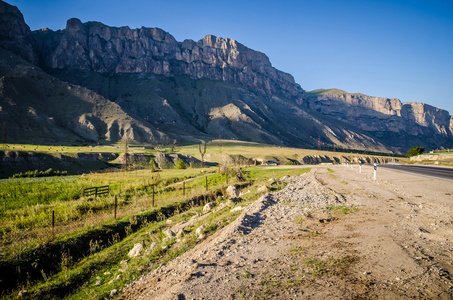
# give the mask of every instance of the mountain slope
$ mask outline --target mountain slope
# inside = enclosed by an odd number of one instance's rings
[[[151,125],[129,116],[121,107],[88,89],[63,82],[47,74],[37,67],[25,61],[6,50],[0,48],[0,119],[6,124],[7,132],[7,142],[38,143],[57,143],[62,144],[94,142],[115,142],[125,138],[141,142],[156,143],[168,143],[172,140],[161,132],[152,129]]]
[[[318,136],[321,140],[324,148],[333,148],[334,143],[337,147],[352,148],[373,148],[382,151],[390,150],[383,143],[350,125],[331,121],[321,115],[315,117],[307,113],[296,103],[283,97],[265,95],[233,83],[204,79],[194,80],[185,75],[170,77],[146,74],[100,74],[95,72],[71,70],[52,70],[51,74],[65,81],[84,86],[116,102],[122,107],[146,120],[160,130],[177,134],[182,138],[182,133],[203,138],[218,138],[220,134],[225,139],[234,139],[281,145],[290,145],[307,148],[316,148]]]

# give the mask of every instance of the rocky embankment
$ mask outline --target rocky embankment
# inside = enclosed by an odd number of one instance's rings
[[[7,150],[9,151],[0,151],[0,178],[7,178],[17,173],[36,170],[40,171],[44,171],[50,168],[56,170],[67,171],[71,174],[80,174],[84,172],[97,171],[125,163],[125,154],[98,152],[87,152],[73,153],[61,152],[45,153],[28,151]],[[165,169],[175,167],[175,163],[180,159],[188,166],[197,166],[201,165],[201,161],[189,155],[177,154],[157,153],[154,155],[139,153],[128,153],[128,164],[144,166],[149,166],[150,161],[153,160],[156,167]]]
[[[432,161],[453,161],[453,153],[449,154],[450,153],[440,153],[438,154],[431,154],[421,155],[410,157],[410,161],[413,162]]]

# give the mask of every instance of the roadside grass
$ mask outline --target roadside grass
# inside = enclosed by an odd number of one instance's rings
[[[107,297],[111,290],[116,287],[120,288],[128,282],[183,253],[199,242],[193,233],[196,225],[184,231],[184,240],[178,243],[173,239],[163,244],[161,230],[165,225],[164,221],[170,216],[176,222],[187,220],[194,215],[190,212],[201,212],[204,203],[215,200],[226,189],[226,173],[214,173],[218,168],[206,168],[204,169],[166,170],[158,173],[159,178],[148,170],[118,173],[94,174],[83,177],[75,177],[61,182],[59,187],[54,189],[67,198],[53,199],[42,195],[52,191],[53,187],[41,182],[18,182],[13,184],[8,193],[13,191],[17,197],[9,199],[9,204],[19,203],[8,207],[8,211],[0,216],[2,232],[1,256],[0,263],[2,268],[20,262],[19,266],[32,265],[31,274],[14,274],[17,270],[8,276],[17,276],[17,289],[26,289],[33,295],[42,299],[65,297],[69,299],[87,298],[100,299]],[[244,187],[241,206],[257,199],[264,192],[258,192],[258,187],[268,183],[269,178],[303,174],[310,169],[287,169],[269,170],[252,167],[243,169],[248,181],[242,184],[233,176],[229,176],[229,183]],[[65,189],[79,191],[81,186],[110,184],[118,202],[117,220],[113,220],[114,196],[100,197],[76,197],[69,193],[65,193]],[[231,213],[229,209],[225,208],[207,218],[204,223],[210,224],[203,231],[209,235],[236,218],[241,212]],[[127,260],[127,253],[137,241],[144,243],[147,255],[137,259],[131,259],[127,266],[127,271],[119,267],[122,261]],[[7,288],[3,289],[3,294],[7,299],[16,297],[18,290]],[[51,228],[51,211],[55,211],[55,228]],[[155,188],[155,207],[151,206],[153,184]],[[48,270],[42,264],[47,261],[56,266]],[[20,193],[29,193],[28,202],[22,202],[25,195]],[[182,195],[182,181],[185,182],[185,196]],[[149,249],[153,242],[159,243],[154,249]],[[198,199],[197,205],[189,199]],[[285,185],[275,185],[275,188],[281,188]],[[97,281],[102,281],[100,286],[95,285]],[[208,182],[208,191],[206,191],[206,178]],[[112,280],[121,274],[120,279]]]
[[[328,274],[336,275],[343,274],[355,260],[355,258],[351,256],[347,256],[338,258],[331,257],[324,259],[312,258],[308,259],[304,262],[308,269],[304,272],[312,276],[318,277],[323,275]]]
[[[343,214],[345,215],[353,212],[356,211],[356,208],[352,207],[348,207],[340,205],[341,206],[330,206],[325,209],[330,213],[337,214]]]

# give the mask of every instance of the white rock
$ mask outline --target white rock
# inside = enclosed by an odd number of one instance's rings
[[[226,192],[228,198],[233,198],[238,197],[239,193],[236,187],[231,185],[226,189]]]
[[[202,225],[196,229],[196,235],[198,235],[198,236],[202,234],[204,230],[208,225],[209,224],[204,224]]]
[[[129,257],[132,258],[137,256],[140,255],[140,254],[143,249],[143,244],[141,243],[136,243],[133,248],[133,250],[132,248],[128,254]]]
[[[176,236],[176,234],[169,228],[167,228],[161,231],[165,234],[166,237],[172,238]]]
[[[266,193],[268,190],[267,186],[263,185],[264,186],[259,187],[257,191],[259,193]]]
[[[241,206],[237,206],[239,207],[236,207],[230,210],[230,212],[241,211],[243,208]]]
[[[110,296],[112,297],[116,295],[117,293],[117,289],[113,289],[112,291],[111,289]]]
[[[207,212],[211,210],[214,206],[215,208],[216,203],[214,202],[210,202],[206,204],[203,208],[203,212]]]

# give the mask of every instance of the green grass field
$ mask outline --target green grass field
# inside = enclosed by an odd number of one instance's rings
[[[120,287],[144,272],[144,266],[165,262],[188,250],[198,242],[192,232],[186,232],[185,247],[170,241],[167,248],[163,247],[161,230],[165,225],[165,221],[169,216],[177,221],[189,219],[195,212],[200,212],[205,201],[215,201],[217,192],[222,194],[226,187],[226,174],[218,172],[217,166],[211,168],[151,171],[145,170],[73,176],[45,179],[20,179],[0,182],[0,202],[3,206],[0,214],[1,242],[0,274],[4,274],[0,283],[4,298],[15,298],[19,290],[26,289],[35,296],[41,298],[80,298],[101,299],[107,296],[113,287]],[[266,169],[262,167],[243,167],[243,174],[246,180],[242,184],[233,175],[239,166],[229,166],[228,184],[247,185],[250,192],[243,197],[246,204],[259,196],[256,191],[259,186],[269,185],[268,178],[279,178],[285,175],[297,175],[307,172],[308,168],[286,169]],[[138,240],[145,240],[148,245],[155,241],[160,245],[147,256],[133,261],[121,280],[112,285],[92,286],[98,276],[106,281],[112,279],[122,260],[127,259],[127,253]],[[208,230],[215,230],[231,222],[238,214],[223,210],[206,220],[214,225]],[[111,189],[110,195],[96,198],[82,196],[83,187],[109,185]],[[113,220],[115,195],[117,199],[117,219]],[[52,211],[55,217],[55,227],[52,229]],[[283,188],[283,184],[268,189]],[[106,272],[111,272],[112,276],[102,275]],[[155,194],[153,207],[153,185]],[[189,199],[199,199],[195,203]]]

